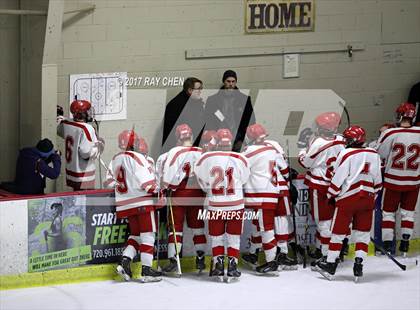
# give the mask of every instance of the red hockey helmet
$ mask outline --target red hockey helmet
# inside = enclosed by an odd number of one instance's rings
[[[228,129],[220,129],[217,131],[218,145],[221,146],[231,146],[233,138],[231,131]]]
[[[217,132],[213,130],[205,130],[202,135],[201,139],[201,143],[202,147],[207,148],[212,148],[216,146],[218,137]]]
[[[403,118],[407,118],[414,119],[416,115],[416,110],[415,106],[412,103],[406,102],[399,105],[396,110],[397,117],[400,121]]]
[[[73,119],[80,120],[91,121],[93,116],[92,113],[92,106],[90,102],[86,100],[75,100],[71,103],[70,107],[70,111],[73,115]]]
[[[135,130],[125,130],[119,134],[118,138],[119,148],[123,150],[138,149],[140,140],[138,135],[133,131]]]
[[[145,139],[141,137],[139,139],[139,145],[138,149],[139,153],[144,154],[148,154],[148,145]]]
[[[354,145],[362,145],[366,140],[366,132],[362,127],[355,125],[353,125],[344,130],[343,135],[347,142],[348,147],[349,146]]]
[[[186,124],[182,124],[176,127],[176,138],[181,141],[184,140],[192,138],[192,129]]]
[[[340,124],[341,120],[341,118],[339,114],[335,112],[326,112],[317,116],[315,120],[316,126],[320,129],[325,130],[331,132],[336,132]]]
[[[268,134],[265,128],[260,124],[254,124],[247,127],[246,135],[248,139],[250,142],[255,141],[262,141],[266,136],[267,138]]]

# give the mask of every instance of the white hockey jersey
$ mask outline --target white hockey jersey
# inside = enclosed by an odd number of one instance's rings
[[[282,147],[277,141],[273,140],[265,139],[264,142],[265,145],[269,145],[273,147],[280,153],[283,158],[285,157],[285,153],[283,148]]]
[[[154,173],[152,168],[144,156],[139,153],[131,151],[126,151],[115,155],[111,163],[111,170],[117,182],[118,182],[115,187],[115,194],[117,217],[119,218],[123,218],[153,209],[155,204],[154,197],[157,190],[157,185]]]
[[[103,184],[105,188],[114,188],[115,184],[116,184],[115,179],[112,173],[112,160],[109,164],[108,169],[106,172],[105,180]],[[145,157],[153,171],[154,174],[156,178],[156,180],[158,180],[156,174],[155,165],[154,161],[152,157],[146,155]]]
[[[368,148],[349,148],[344,150],[339,154],[334,166],[333,177],[327,193],[328,198],[336,198],[336,200],[340,200],[346,198],[363,195],[370,195],[374,198],[376,193],[380,191],[382,187],[381,162],[379,155],[374,149]]]
[[[243,153],[248,160],[250,171],[250,176],[246,184],[244,185],[245,199],[246,206],[251,207],[261,207],[262,203],[264,203],[263,207],[268,208],[276,208],[280,194],[284,195],[287,194],[288,189],[287,182],[280,171],[282,171],[287,177],[288,173],[288,168],[284,159],[276,149],[269,144],[264,144],[262,145],[252,145],[247,147]]]
[[[97,135],[94,129],[90,124],[82,122],[78,122],[67,120],[62,120],[57,129],[58,135],[65,139],[66,181],[67,185],[75,189],[91,189],[95,187],[95,160],[100,154]]]
[[[193,168],[195,163],[202,153],[202,149],[197,147],[178,146],[173,148],[169,151],[164,165],[163,172],[163,181],[164,187],[169,188],[174,190],[179,189],[200,189],[194,174]]]
[[[332,139],[328,139],[321,137],[316,137],[310,144],[308,148],[300,151],[298,160],[301,165],[308,170],[306,174],[304,182],[308,187],[322,191],[327,191],[332,175],[332,171],[334,163],[338,155],[345,147],[345,141],[343,137],[339,135],[335,135]]]
[[[420,127],[416,126],[408,128],[391,128],[384,131],[380,136],[377,148],[379,155],[383,161],[384,169],[384,187],[400,191],[407,191],[414,190],[420,186],[420,165],[419,161],[420,149]]]
[[[212,151],[203,154],[196,163],[194,170],[201,187],[207,194],[208,202],[208,210],[212,211],[223,210],[227,211],[244,209],[243,185],[249,180],[250,171],[248,161],[244,155],[229,151]]]

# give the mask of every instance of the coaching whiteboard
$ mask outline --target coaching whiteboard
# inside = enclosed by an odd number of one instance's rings
[[[114,73],[106,73],[84,74],[70,75],[70,103],[76,98],[80,100],[88,100],[93,106],[95,114],[95,118],[99,121],[127,119],[127,90],[126,85],[121,81],[125,81],[127,74],[126,72],[116,72]]]

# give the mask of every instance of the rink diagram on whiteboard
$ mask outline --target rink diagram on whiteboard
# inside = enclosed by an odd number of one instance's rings
[[[119,120],[127,118],[127,86],[119,82],[127,78],[127,72],[117,72],[115,73],[87,74],[70,75],[70,103],[76,98],[79,100],[88,100],[93,106],[95,117],[98,121],[111,120]]]

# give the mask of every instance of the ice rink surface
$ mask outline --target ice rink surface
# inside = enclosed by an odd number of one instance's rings
[[[317,272],[301,268],[297,271],[281,271],[278,277],[270,277],[256,276],[244,268],[242,276],[238,282],[228,284],[211,281],[206,273],[199,276],[192,273],[184,274],[182,278],[165,278],[160,282],[143,284],[136,282],[122,282],[108,281],[0,291],[0,309],[146,309],[344,309],[420,309],[420,266],[415,267],[406,271],[402,271],[386,257],[367,257],[364,268],[364,276],[359,283],[354,283],[352,269],[353,261],[349,259],[339,266],[334,281],[328,281]]]

